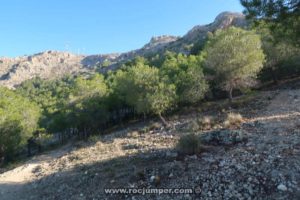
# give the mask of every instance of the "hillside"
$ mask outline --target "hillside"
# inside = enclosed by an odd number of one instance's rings
[[[94,137],[87,142],[78,142],[74,145],[67,145],[62,148],[35,157],[19,167],[0,175],[0,200],[16,199],[33,200],[43,199],[47,200],[62,199],[80,200],[87,199],[212,199],[299,199],[300,185],[300,152],[300,109],[300,80],[265,91],[261,91],[251,96],[246,96],[236,99],[231,109],[224,101],[216,101],[201,107],[206,109],[198,113],[197,108],[192,108],[181,114],[175,115],[169,119],[173,125],[173,129],[166,129],[157,123],[150,122],[134,124],[109,135]],[[203,141],[205,145],[202,154],[187,156],[182,156],[177,153],[175,147],[179,137],[187,132],[192,121],[202,116],[209,116],[221,119],[223,115],[230,112],[241,113],[244,117],[244,123],[239,127],[232,128],[243,134],[244,141],[236,141],[228,145],[222,144],[221,138],[213,141]],[[104,194],[104,188],[196,188],[198,193],[188,194],[153,194],[149,195],[113,194]],[[230,141],[230,135],[224,139]],[[203,134],[212,132],[208,129]]]
[[[183,37],[169,36],[162,36],[154,37],[140,49],[118,54],[118,53],[99,55],[77,55],[67,52],[49,51],[40,53],[33,55],[14,58],[0,58],[0,85],[6,86],[12,88],[20,84],[24,81],[36,77],[40,77],[44,79],[52,79],[61,77],[68,74],[88,73],[93,72],[95,67],[100,65],[105,61],[109,61],[111,66],[102,70],[104,71],[118,67],[116,64],[130,60],[137,56],[141,56],[154,55],[163,52],[167,50],[189,54],[194,45],[201,45],[205,41],[208,32],[213,32],[218,29],[234,26],[244,27],[247,23],[244,16],[239,13],[224,12],[217,16],[213,23],[206,25],[200,25],[196,26],[189,31]]]

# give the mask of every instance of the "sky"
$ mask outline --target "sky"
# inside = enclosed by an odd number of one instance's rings
[[[25,0],[0,0],[0,57],[12,57],[32,54],[48,50],[68,51],[79,54],[100,54],[120,52],[124,52],[140,48],[150,40],[152,36],[167,35],[183,36],[189,30],[196,25],[201,25],[211,23],[219,13],[224,11],[241,12],[243,9],[238,0]]]

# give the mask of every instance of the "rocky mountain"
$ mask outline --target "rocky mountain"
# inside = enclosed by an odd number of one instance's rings
[[[167,50],[189,54],[195,45],[200,45],[204,43],[208,33],[231,26],[236,26],[243,27],[247,25],[247,22],[242,14],[236,13],[224,12],[217,16],[213,23],[206,25],[199,25],[194,27],[182,37],[171,36],[167,35],[154,37],[145,45],[142,48],[124,53],[105,54],[93,55],[77,55],[66,52],[50,51],[39,53],[31,56],[27,56],[12,58],[0,58],[0,85],[13,88],[25,81],[34,77],[40,77],[46,79],[57,78],[69,74],[75,74],[94,71],[94,68],[100,66],[105,62],[110,63],[110,66],[102,70],[103,72],[107,70],[113,70],[117,68],[119,63],[125,62],[132,59],[137,56],[148,56],[161,53]]]
[[[28,57],[24,56],[11,59],[7,58],[0,58],[0,84],[11,88],[22,83],[24,81],[36,77],[40,77],[45,79],[58,78],[63,76],[67,74],[75,74],[88,71],[88,69],[83,67],[80,60],[84,59],[84,56],[76,55],[70,53],[64,52],[50,51],[46,51],[48,52],[39,53]]]

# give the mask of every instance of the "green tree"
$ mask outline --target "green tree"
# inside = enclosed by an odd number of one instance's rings
[[[106,114],[107,116],[106,108],[103,102],[106,97],[108,93],[108,89],[102,74],[96,74],[90,77],[84,77],[80,76],[75,79],[71,87],[71,92],[69,96],[69,102],[61,112],[56,115],[56,119],[53,125],[58,128],[63,129],[72,128],[76,128],[80,131],[84,132],[86,135],[88,131],[96,130],[101,123],[106,120]],[[65,121],[65,123],[58,123],[61,121]]]
[[[195,103],[203,98],[208,89],[208,84],[207,84],[203,73],[202,66],[203,60],[201,56],[196,56],[192,55],[188,56],[183,54],[178,54],[170,52],[166,52],[165,59],[160,70],[163,75],[168,77],[172,84],[176,85],[176,92],[178,96],[179,103]]]
[[[0,87],[0,160],[4,159],[8,159],[12,157],[21,146],[25,144],[27,140],[38,127],[38,122],[40,115],[40,111],[39,107],[25,98],[8,89]]]
[[[117,71],[112,77],[111,85],[114,91],[122,103],[122,101],[129,105],[134,107],[137,113],[141,113],[145,115],[148,113],[152,113],[157,114],[166,125],[167,125],[166,121],[162,116],[163,113],[171,107],[174,103],[176,97],[175,88],[174,84],[169,84],[168,81],[161,77],[159,73],[159,69],[146,65],[142,62],[140,62],[136,65],[129,68],[125,71]]]
[[[275,83],[279,82],[278,81],[278,77],[279,78],[284,75],[279,73],[279,69],[281,68],[282,63],[287,62],[288,62],[295,59],[294,58],[298,56],[299,58],[299,52],[300,54],[299,48],[296,47],[287,42],[283,41],[278,41],[276,42],[274,37],[271,33],[270,28],[268,23],[260,20],[259,24],[258,24],[254,27],[258,34],[261,35],[262,43],[262,47],[264,52],[266,56],[266,62],[264,63],[264,67],[262,72],[261,74],[262,78],[266,78],[269,74]],[[291,70],[290,75],[293,75],[294,71],[295,70]]]
[[[110,66],[112,63],[110,61],[106,59],[106,61],[105,59],[101,65],[101,68],[105,68]]]
[[[224,30],[218,30],[214,35],[207,43],[204,49],[203,54],[205,58],[205,65],[214,72],[215,81],[219,84],[219,86],[228,91],[230,102],[232,99],[232,93],[233,89],[247,87],[251,85],[256,77],[258,72],[262,69],[265,56],[261,47],[261,43],[260,36],[253,31],[247,31],[239,28],[231,27]]]
[[[62,109],[68,103],[72,85],[74,84],[74,77],[66,77],[58,80],[43,80],[39,78],[35,78],[31,80],[28,80],[24,82],[18,87],[16,91],[23,96],[28,98],[37,104],[42,108],[44,115],[48,115],[58,111]]]
[[[246,8],[244,12],[248,18],[252,19],[256,21],[264,20],[268,22],[270,26],[269,26],[271,33],[275,36],[276,40],[289,40],[293,44],[299,46],[300,42],[299,40],[300,36],[300,0],[240,0],[241,4]]]
[[[70,98],[77,99],[79,99],[77,98],[84,99],[91,98],[97,96],[103,96],[107,94],[108,90],[107,86],[105,82],[104,76],[100,74],[96,74],[88,78],[86,78],[81,76],[77,77],[74,81],[74,83],[72,86],[72,91],[71,93],[73,97]]]
[[[62,79],[49,81],[38,79],[27,81],[20,86],[17,90],[17,92],[37,103],[43,109],[43,116],[41,120],[41,126],[52,132],[63,132],[70,129],[77,129],[80,131],[87,131],[87,128],[96,129],[98,125],[106,119],[106,112],[104,103],[103,103],[108,93],[108,89],[103,75],[99,74],[95,74],[90,76],[66,77]]]

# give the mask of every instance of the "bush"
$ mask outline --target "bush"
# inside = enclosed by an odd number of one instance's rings
[[[188,127],[189,131],[195,132],[201,130],[208,130],[214,127],[215,123],[214,119],[212,117],[208,116],[203,116],[205,117],[202,117],[192,121],[191,122]]]
[[[227,116],[226,120],[224,122],[224,126],[227,128],[235,127],[239,127],[244,121],[243,116],[242,118],[241,114],[235,113],[229,113]]]
[[[189,130],[187,131],[196,132],[200,130],[200,128],[199,124],[197,120],[192,120],[188,125],[187,129]]]
[[[207,130],[212,128],[214,124],[214,119],[212,117],[208,116],[205,116],[203,117],[199,119],[198,118],[198,122],[202,130]]]
[[[183,154],[191,155],[200,153],[202,151],[201,144],[199,137],[195,134],[191,133],[193,134],[189,134],[182,136],[181,137],[178,142],[177,147],[178,151]]]

